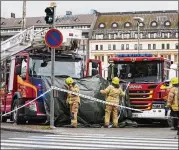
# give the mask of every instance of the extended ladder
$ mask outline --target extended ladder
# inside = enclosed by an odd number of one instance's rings
[[[38,32],[35,32],[34,27],[35,26],[33,26],[29,28],[8,39],[5,41],[1,42],[1,51],[0,56],[1,54],[1,60],[7,59],[9,57],[15,55],[20,52],[26,50],[31,47],[31,46],[36,47],[39,45],[41,45],[45,46],[44,39],[44,37],[49,28],[47,28]],[[83,39],[81,30],[69,29],[63,29],[59,31],[63,32],[62,33],[64,38],[63,39],[63,46],[68,47],[73,47],[74,40],[77,40],[78,43],[81,39]],[[73,36],[69,36],[71,35],[71,32]],[[79,43],[78,44],[79,46]]]

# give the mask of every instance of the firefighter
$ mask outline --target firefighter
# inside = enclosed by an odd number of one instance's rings
[[[174,118],[172,118],[172,125],[171,130],[177,130],[178,126],[178,120],[177,118],[179,118],[179,100],[178,93],[179,95],[178,91],[179,85],[178,78],[175,77],[171,79],[171,82],[172,86],[170,90],[169,91],[167,99],[167,105],[171,110],[171,117],[176,117]]]
[[[106,99],[107,102],[110,102],[118,105],[119,103],[120,96],[124,96],[125,95],[121,88],[119,88],[119,84],[120,80],[118,77],[114,77],[112,80],[112,85],[110,85],[104,90],[100,90],[101,95],[102,94],[106,94],[107,98]],[[109,126],[111,113],[112,112],[113,123],[113,127],[117,128],[118,126],[118,108],[117,106],[107,105],[106,104],[105,113],[105,127],[108,127]]]
[[[77,127],[77,118],[78,112],[80,101],[80,97],[72,94],[67,94],[67,105],[68,103],[70,107],[71,121],[71,127]],[[69,78],[66,78],[65,82],[67,85],[68,90],[74,92],[79,93],[79,91],[80,91],[78,86],[71,77],[67,77]]]

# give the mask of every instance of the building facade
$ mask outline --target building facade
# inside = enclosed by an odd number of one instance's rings
[[[94,27],[91,38],[90,37],[89,43],[90,57],[96,59],[100,59],[103,63],[104,67],[108,67],[108,58],[116,54],[125,53],[138,53],[137,46],[138,48],[138,30],[137,21],[134,20],[134,17],[140,17],[145,20],[139,24],[140,31],[139,36],[140,37],[139,50],[140,53],[150,53],[155,56],[159,56],[167,58],[172,61],[176,63],[178,62],[178,27],[179,23],[178,18],[178,11],[173,10],[171,11],[154,11],[132,12],[102,13],[98,13],[98,18]]]

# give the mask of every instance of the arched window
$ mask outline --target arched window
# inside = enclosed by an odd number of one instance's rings
[[[114,22],[115,23],[112,23],[111,27],[113,28],[117,28],[118,27],[118,23]]]
[[[125,28],[128,28],[132,26],[133,25],[129,22],[126,22],[124,25]]]
[[[99,26],[99,28],[105,28],[105,24],[104,23],[100,23]]]
[[[164,26],[167,27],[171,26],[171,22],[168,20],[164,22]]]
[[[155,21],[152,21],[151,23],[151,27],[157,27],[158,25],[159,24]]]

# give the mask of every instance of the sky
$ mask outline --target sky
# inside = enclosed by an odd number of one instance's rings
[[[136,11],[145,11],[166,10],[178,10],[178,1],[56,1],[57,7],[57,15],[65,15],[66,11],[72,11],[73,14],[89,14],[91,9],[95,9],[99,12],[115,12]],[[16,14],[16,18],[22,17],[22,6],[23,2],[21,1],[1,1],[1,16],[9,18],[11,13],[11,12]],[[50,6],[50,1],[27,1],[27,17],[30,17],[45,16],[45,12],[44,11],[46,7]]]

